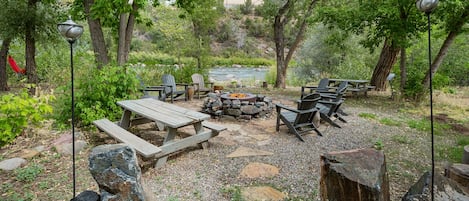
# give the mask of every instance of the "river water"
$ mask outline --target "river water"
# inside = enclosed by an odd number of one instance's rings
[[[256,80],[265,81],[265,78],[267,73],[269,69],[267,68],[263,68],[241,67],[214,67],[216,68],[211,68],[209,71],[209,79],[213,81],[225,81],[246,80]]]

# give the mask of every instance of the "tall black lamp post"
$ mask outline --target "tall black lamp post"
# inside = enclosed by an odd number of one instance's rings
[[[73,181],[73,197],[74,199],[76,194],[75,163],[75,116],[74,112],[75,108],[74,97],[74,80],[73,57],[73,45],[78,38],[82,35],[83,31],[83,26],[79,25],[72,21],[70,17],[67,21],[58,24],[57,27],[62,36],[64,36],[70,45],[70,56],[71,78],[71,109],[72,143],[72,157],[73,163],[72,161]]]
[[[435,168],[434,147],[434,134],[433,111],[433,97],[432,82],[432,78],[433,74],[431,68],[432,64],[431,63],[432,58],[431,55],[431,24],[430,15],[433,10],[437,7],[438,1],[439,0],[417,0],[416,5],[419,10],[423,12],[427,15],[428,27],[428,55],[430,79],[429,83],[430,95],[430,109],[431,131],[431,156],[432,160],[431,181],[431,200],[433,201],[434,199],[434,180]]]

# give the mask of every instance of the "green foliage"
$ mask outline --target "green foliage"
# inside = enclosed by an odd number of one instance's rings
[[[298,52],[296,59],[298,66],[294,72],[296,77],[298,77],[308,83],[323,77],[354,79],[368,79],[372,74],[374,63],[379,56],[375,54],[370,54],[366,49],[359,45],[359,41],[363,39],[363,36],[352,35],[338,29],[330,29],[322,25],[317,25],[311,32],[301,48]]]
[[[234,43],[236,40],[236,32],[240,31],[239,30],[239,29],[235,23],[232,19],[227,19],[223,21],[222,21],[219,26],[218,29],[216,36],[216,40],[219,42],[230,42]]]
[[[116,103],[117,101],[127,99],[134,99],[138,97],[139,82],[134,71],[126,67],[114,66],[107,66],[100,70],[96,68],[92,68],[85,72],[76,81],[77,85],[75,92],[75,113],[77,117],[76,119],[81,126],[89,126],[94,120],[102,118],[107,118],[112,121],[118,119],[122,113],[121,108]],[[57,102],[56,107],[58,111],[55,117],[59,123],[65,124],[71,116],[70,103],[71,105],[70,85],[57,89],[62,93]]]
[[[242,14],[247,15],[252,13],[254,9],[255,6],[254,5],[252,2],[252,0],[246,0],[245,3],[240,5],[239,8]]]
[[[377,115],[372,113],[359,113],[358,116],[366,119],[376,119],[377,117]]]
[[[399,126],[402,124],[398,121],[390,118],[382,118],[381,120],[380,118],[380,123],[385,125],[392,126]]]
[[[261,18],[256,18],[250,19],[252,18],[246,18],[244,22],[245,27],[248,32],[248,36],[259,37],[263,37],[270,36],[271,29],[269,24],[268,24]]]
[[[16,137],[22,133],[24,129],[30,125],[36,125],[44,119],[44,115],[52,113],[52,107],[48,103],[49,99],[53,99],[53,96],[33,97],[28,95],[27,89],[22,89],[19,94],[7,94],[0,97],[0,147],[12,142]]]
[[[35,164],[30,165],[30,166],[22,168],[15,170],[16,178],[17,181],[24,182],[31,182],[35,181],[38,175],[43,172],[43,167],[39,165]]]

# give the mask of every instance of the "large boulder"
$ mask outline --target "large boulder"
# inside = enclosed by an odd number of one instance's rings
[[[94,148],[93,149],[89,157],[89,169],[93,177],[98,184],[101,196],[101,201],[115,201],[119,200],[132,201],[145,201],[143,189],[141,183],[141,168],[138,166],[136,154],[134,150],[124,144],[113,144],[111,145],[101,145]]]
[[[320,184],[321,200],[344,200],[367,201],[389,201],[390,199],[388,176],[386,170],[385,155],[380,151],[366,148],[368,149],[361,149],[338,152],[327,153],[321,156],[321,175]]]

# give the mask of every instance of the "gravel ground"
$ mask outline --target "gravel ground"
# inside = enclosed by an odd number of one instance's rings
[[[349,123],[339,122],[344,128],[336,128],[323,124],[319,127],[324,136],[320,137],[313,131],[304,136],[305,142],[301,142],[293,135],[287,133],[287,127],[282,127],[279,133],[275,131],[275,114],[266,119],[254,119],[249,122],[242,122],[227,118],[212,121],[229,128],[210,140],[209,149],[197,149],[182,152],[170,157],[169,161],[164,167],[157,169],[150,168],[143,173],[144,185],[153,200],[231,200],[229,190],[252,186],[270,186],[287,194],[290,199],[303,200],[319,200],[320,160],[320,155],[328,152],[372,147],[377,141],[381,142],[385,154],[390,181],[391,200],[400,200],[407,190],[430,165],[428,150],[429,144],[426,134],[403,127],[381,125],[375,121],[358,117],[359,112],[373,113],[382,118],[393,118],[393,113],[377,113],[364,108],[348,107],[344,104],[343,108],[349,115],[344,117]],[[270,164],[279,168],[281,172],[277,176],[270,178],[247,179],[239,177],[240,171],[251,162],[257,162]],[[257,156],[230,158],[225,157],[240,146],[272,152],[272,156]],[[196,109],[201,103],[196,100],[184,103],[176,103],[183,106]],[[405,141],[396,139],[408,139]]]

